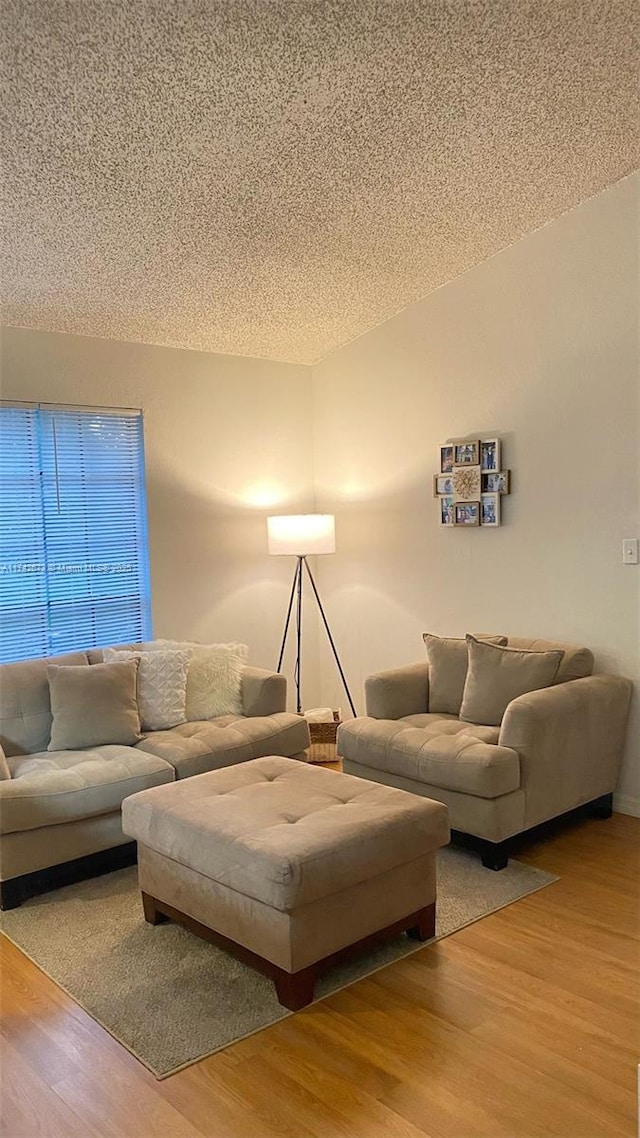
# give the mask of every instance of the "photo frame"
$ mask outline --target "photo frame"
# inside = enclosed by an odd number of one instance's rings
[[[453,471],[454,461],[454,451],[453,444],[446,444],[440,447],[440,473],[450,473]]]
[[[454,525],[457,527],[475,527],[480,525],[480,517],[481,505],[480,501],[471,501],[459,502],[454,502]]]
[[[482,474],[482,493],[488,493],[510,494],[510,471],[508,470],[494,472],[487,472]]]
[[[454,466],[475,466],[480,464],[480,439],[459,439],[453,441],[454,459]]]
[[[501,468],[500,439],[496,437],[481,440],[480,457],[481,472],[499,472]]]
[[[446,474],[434,475],[433,482],[433,497],[448,496],[454,495],[453,474]]]
[[[498,527],[501,523],[500,517],[501,499],[501,494],[497,493],[483,493],[481,496],[481,512],[480,525],[488,527]]]
[[[440,526],[452,527],[454,524],[454,500],[453,496],[443,496],[439,498],[440,522]]]

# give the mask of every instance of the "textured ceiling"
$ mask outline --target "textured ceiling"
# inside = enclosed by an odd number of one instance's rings
[[[111,338],[311,363],[522,236],[624,176],[638,165],[637,42],[638,9],[635,0],[43,0],[3,0],[1,15],[4,135],[4,172],[2,297],[5,323]]]

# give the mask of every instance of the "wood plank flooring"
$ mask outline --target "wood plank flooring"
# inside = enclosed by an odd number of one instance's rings
[[[0,938],[0,969],[2,993],[0,1129],[3,1138],[318,1138],[598,1138],[628,1138],[636,1133],[636,1087],[638,1052],[638,885],[640,862],[640,820],[616,814],[610,820],[574,822],[520,853],[521,859],[562,876],[560,881],[278,1024],[163,1081],[154,1078],[5,938]]]

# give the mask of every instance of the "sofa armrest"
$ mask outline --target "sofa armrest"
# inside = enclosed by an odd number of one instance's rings
[[[425,661],[370,675],[365,681],[365,699],[367,715],[374,718],[395,720],[408,715],[426,713],[428,709],[429,677],[429,664]]]
[[[241,692],[244,715],[249,717],[264,716],[286,711],[287,687],[287,681],[284,675],[253,667],[248,666],[243,669],[241,679]]]
[[[632,684],[627,678],[617,676],[593,675],[525,694],[512,701],[507,707],[500,730],[499,745],[514,749],[520,756],[522,788],[525,792],[525,826],[529,827],[615,790],[625,737]]]
[[[11,773],[4,750],[0,743],[0,781],[8,780],[12,778]]]

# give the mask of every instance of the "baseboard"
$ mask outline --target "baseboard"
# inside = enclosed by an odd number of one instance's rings
[[[615,812],[633,816],[640,817],[640,798],[631,796],[614,794],[613,803],[613,808]]]

